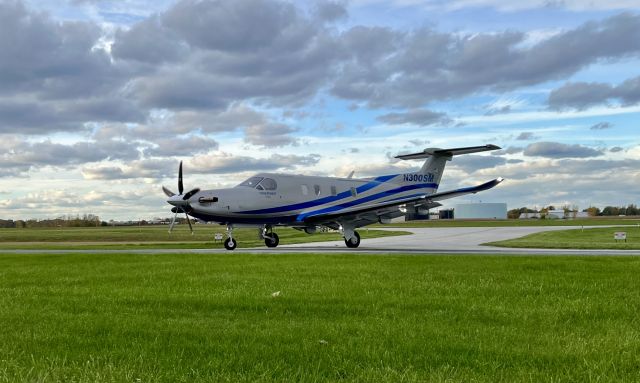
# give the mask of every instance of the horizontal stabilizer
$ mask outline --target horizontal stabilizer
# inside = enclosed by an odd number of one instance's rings
[[[399,155],[395,157],[402,160],[419,159],[426,158],[432,156],[438,156],[449,157],[457,155],[488,151],[501,149],[500,147],[495,145],[489,144],[490,145],[476,146],[472,147],[452,148],[448,149],[434,148],[428,148],[421,152],[403,155]]]

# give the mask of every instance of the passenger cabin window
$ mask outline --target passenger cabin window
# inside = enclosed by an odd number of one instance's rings
[[[321,190],[320,185],[314,185],[314,191],[316,196],[320,196]]]
[[[301,185],[302,194],[306,196],[307,195],[308,195],[309,190],[307,185],[306,184],[302,184],[304,185]]]
[[[333,196],[337,196],[337,193],[336,186],[331,186],[331,195]]]
[[[350,189],[352,197],[357,197],[357,189],[355,187],[351,187],[351,189]]]
[[[262,181],[264,177],[252,177],[239,184],[238,186],[245,187],[256,188],[257,185]]]
[[[257,187],[261,187],[265,190],[275,190],[277,189],[277,185],[276,181],[270,178],[264,178]]]

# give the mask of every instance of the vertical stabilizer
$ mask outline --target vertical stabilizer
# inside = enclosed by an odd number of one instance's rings
[[[447,149],[435,148],[428,148],[421,152],[410,154],[396,156],[395,158],[406,160],[427,158],[417,175],[418,177],[433,183],[439,186],[446,163],[446,162],[452,160],[453,156],[457,155],[480,152],[500,149],[500,147],[493,145],[483,145],[485,146],[480,146],[456,148]]]

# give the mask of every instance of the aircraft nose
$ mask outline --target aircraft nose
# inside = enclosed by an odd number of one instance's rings
[[[188,200],[184,200],[182,196],[178,195],[176,195],[171,197],[166,201],[170,204],[174,206],[184,206],[189,204],[189,202]]]

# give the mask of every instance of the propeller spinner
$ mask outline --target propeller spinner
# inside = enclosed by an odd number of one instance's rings
[[[178,182],[178,195],[177,195],[163,185],[162,188],[163,192],[170,198],[168,202],[174,206],[171,210],[174,214],[169,230],[169,234],[173,230],[178,213],[184,212],[192,235],[194,234],[192,226],[188,214],[192,209],[188,201],[191,197],[201,190],[198,188],[194,188],[183,195],[184,188],[183,187],[183,183],[182,160],[179,165]],[[177,197],[181,197],[181,199],[175,198]]]

